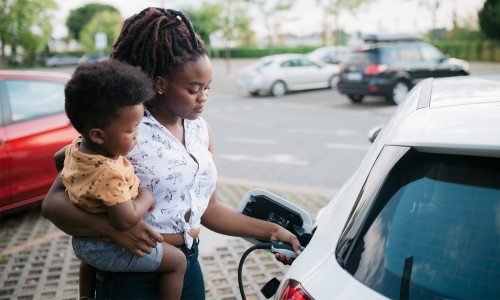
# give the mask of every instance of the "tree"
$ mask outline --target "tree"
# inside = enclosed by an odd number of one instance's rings
[[[482,9],[478,13],[479,24],[482,31],[488,38],[496,40],[500,40],[500,0],[486,0]]]
[[[123,20],[120,14],[116,12],[106,11],[96,13],[91,21],[86,24],[83,28],[80,33],[80,42],[88,52],[97,52],[95,45],[95,34],[98,32],[102,32],[106,33],[107,37],[107,48],[103,51],[106,53],[111,53],[113,41],[119,36],[121,30],[120,26]]]
[[[119,13],[118,9],[110,5],[97,3],[90,3],[71,11],[66,21],[66,25],[70,33],[76,40],[80,40],[80,33],[83,28],[93,19],[94,15],[98,12],[108,11],[114,13]]]
[[[340,40],[340,33],[341,31],[339,27],[339,15],[342,11],[346,10],[353,14],[360,8],[362,4],[367,4],[376,0],[316,0],[317,4],[321,6],[325,9],[326,15],[330,14],[335,17],[336,29],[337,35],[335,40],[335,44],[338,45]],[[325,33],[327,28],[326,24],[327,22],[325,20]]]
[[[229,41],[236,39],[245,39],[248,35],[253,33],[250,28],[251,18],[247,16],[248,7],[243,7],[244,3],[248,4],[248,0],[220,0],[219,4],[222,9],[220,16],[220,27],[226,43],[225,49],[226,67],[226,73],[229,74],[230,72],[229,57],[230,59]]]
[[[0,0],[0,33],[0,39],[2,43],[2,57],[3,67],[7,69],[7,59],[5,53],[5,45],[8,44],[20,46],[25,50],[27,60],[29,65],[32,67],[35,61],[36,53],[44,49],[52,31],[52,27],[50,22],[52,18],[51,9],[59,8],[53,0]]]
[[[213,4],[206,2],[202,3],[202,7],[197,10],[190,8],[183,9],[181,10],[187,13],[193,25],[193,27],[203,41],[204,41],[205,45],[210,46],[210,42],[209,38],[210,34],[214,33],[221,29],[220,22],[220,15],[223,9],[219,4]]]
[[[432,16],[432,25],[430,39],[433,45],[436,37],[436,18],[437,12],[440,6],[440,4],[445,0],[419,0],[419,5],[427,9],[431,12]]]
[[[273,29],[277,27],[273,24],[275,15],[277,12],[282,11],[290,10],[294,4],[296,0],[275,0],[271,1],[267,0],[252,0],[257,6],[262,13],[264,17],[266,29],[267,29],[269,38],[269,55],[272,55],[273,51],[273,39],[274,33]]]

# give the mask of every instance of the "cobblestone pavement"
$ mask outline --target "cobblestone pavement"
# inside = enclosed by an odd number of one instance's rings
[[[59,230],[49,221],[41,216],[40,208],[39,207],[1,218],[0,224],[0,300],[78,299],[78,281],[79,261],[74,255],[71,245],[70,237]],[[226,243],[212,249],[205,249],[199,259],[204,275],[207,300],[219,300],[240,299],[237,281],[237,269],[240,257],[250,244],[239,238],[230,238]],[[260,292],[260,288],[273,277],[282,278],[288,267],[276,261],[272,255],[260,249],[250,254],[245,261],[243,276],[244,288],[247,294],[247,299],[265,299]],[[292,191],[268,189],[272,192],[305,209],[314,219],[318,210],[326,205],[331,198],[331,195],[317,195]],[[236,208],[245,193],[250,189],[257,187],[218,183],[218,197],[220,201]]]

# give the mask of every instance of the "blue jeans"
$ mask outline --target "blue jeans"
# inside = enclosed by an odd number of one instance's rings
[[[96,296],[95,300],[135,300],[139,299],[143,300],[155,299],[159,299],[159,295],[158,290],[160,273],[127,273],[109,272],[98,270],[96,284]],[[205,287],[202,272],[198,260],[198,246],[196,246],[196,254],[187,259],[187,263],[183,286],[181,299],[186,300],[197,299],[205,299]]]

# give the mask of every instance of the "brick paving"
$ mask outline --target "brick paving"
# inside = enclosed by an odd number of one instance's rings
[[[40,208],[39,207],[1,218],[0,224],[0,300],[78,299],[78,279],[79,261],[73,254],[70,237],[59,230],[49,221],[41,216]],[[250,244],[240,238],[230,238],[227,243],[205,252],[199,259],[204,276],[207,300],[221,300],[240,299],[237,278],[237,270],[240,258]],[[264,298],[259,289],[273,277],[282,278],[288,268],[275,260],[272,254],[259,250],[252,253],[247,257],[243,271],[243,281],[248,300]],[[319,193],[301,193],[296,191],[273,189],[268,190],[305,209],[314,219],[319,209],[327,204],[332,196]],[[219,183],[218,188],[218,197],[220,201],[236,208],[245,193],[256,186]]]

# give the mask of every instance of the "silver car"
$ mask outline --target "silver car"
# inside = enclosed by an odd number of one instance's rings
[[[261,92],[265,93],[269,92],[272,96],[279,97],[285,95],[287,91],[301,90],[332,87],[330,88],[335,88],[339,79],[339,67],[336,65],[327,64],[310,60],[306,55],[300,54],[281,54],[263,57],[256,62],[242,69],[238,74],[237,81],[240,89],[244,90],[255,96],[259,95]]]
[[[319,61],[323,61],[324,63],[335,64],[339,64],[344,58],[347,54],[353,51],[353,47],[343,46],[327,46],[325,47],[321,47],[307,54],[308,58],[314,60]]]

